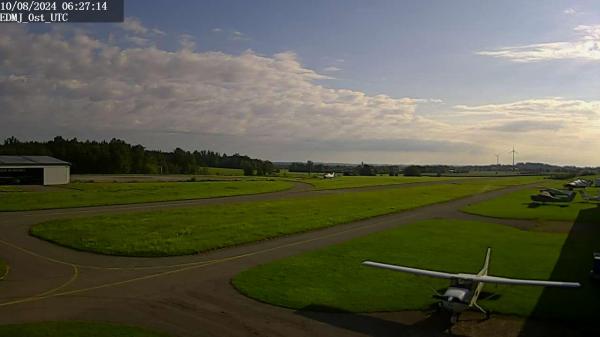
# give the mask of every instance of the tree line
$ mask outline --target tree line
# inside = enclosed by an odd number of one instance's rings
[[[357,166],[340,164],[339,165],[333,164],[315,163],[310,160],[306,162],[293,162],[287,165],[280,165],[280,168],[286,168],[291,172],[305,172],[310,174],[315,173],[326,173],[333,172],[349,176],[372,176],[386,174],[386,175],[395,176],[399,175],[401,171],[400,167],[395,165],[371,165],[362,163]]]
[[[171,152],[148,150],[141,145],[131,145],[122,140],[116,139],[109,141],[81,141],[75,138],[67,140],[59,136],[52,140],[43,142],[33,141],[20,141],[14,137],[7,138],[0,146],[0,155],[40,155],[51,156],[71,163],[71,172],[76,173],[117,174],[201,174],[206,173],[206,167],[213,167],[243,169],[245,175],[269,175],[276,171],[274,165],[269,161],[252,158],[238,154],[229,155],[207,150],[195,151],[191,152],[178,148]]]

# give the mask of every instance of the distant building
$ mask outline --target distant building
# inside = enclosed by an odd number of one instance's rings
[[[48,156],[8,156],[0,155],[0,185],[5,184],[36,185],[51,185],[68,184],[70,181],[70,163]]]

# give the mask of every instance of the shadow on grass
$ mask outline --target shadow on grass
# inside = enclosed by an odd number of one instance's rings
[[[564,203],[549,203],[533,202],[532,202],[524,204],[529,208],[549,207],[557,207],[564,208],[569,207],[569,205]]]
[[[298,315],[330,325],[360,334],[373,337],[404,336],[410,337],[431,336],[460,336],[452,334],[450,330],[449,315],[442,311],[436,311],[429,315],[424,315],[424,319],[417,319],[417,322],[413,324],[406,324],[395,321],[364,314],[359,314],[345,311],[337,308],[326,306],[313,304],[295,312]]]
[[[567,335],[556,332],[556,335],[567,336],[600,336],[600,327],[598,323],[600,316],[600,286],[591,281],[590,274],[593,252],[600,251],[600,204],[598,207],[581,210],[567,236],[553,270],[549,278],[553,280],[566,281],[579,281],[583,287],[576,289],[544,288],[540,297],[534,309],[531,314],[531,318],[526,321],[519,335],[521,337],[540,336],[540,326],[543,321],[561,322],[569,331]]]

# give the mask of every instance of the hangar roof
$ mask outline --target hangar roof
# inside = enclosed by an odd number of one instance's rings
[[[0,155],[0,166],[51,166],[59,166],[70,165],[70,163],[48,156],[12,156]]]

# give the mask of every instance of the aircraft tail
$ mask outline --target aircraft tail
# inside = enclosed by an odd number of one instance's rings
[[[483,267],[482,267],[481,271],[476,275],[480,276],[484,276],[488,274],[488,270],[490,261],[491,253],[491,249],[489,246],[487,249]]]

